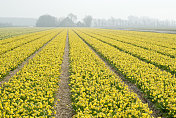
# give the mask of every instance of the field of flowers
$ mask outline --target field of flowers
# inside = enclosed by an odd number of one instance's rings
[[[127,51],[123,51],[122,49],[112,46],[113,45],[115,45],[121,47],[125,50],[128,50],[129,46],[123,47],[123,46],[122,43],[112,43],[110,38],[109,40],[105,38],[105,39],[101,37],[99,41],[96,37],[97,35],[93,33],[91,33],[92,36],[85,34],[88,33],[83,29],[81,29],[76,30],[76,31],[80,37],[81,37],[104,58],[121,73],[130,81],[136,84],[146,96],[147,98],[151,99],[156,106],[171,117],[175,115],[176,113],[176,80],[175,73],[168,72],[155,66],[155,64],[149,63],[131,54],[132,53],[136,52],[140,52],[140,50],[141,49],[130,51],[132,50]],[[170,63],[174,64],[171,66],[175,67],[176,63],[175,58],[171,58],[171,60],[165,60],[164,62],[166,63]],[[161,62],[163,62],[162,58],[155,56],[160,59],[156,60],[152,59],[153,62],[165,64]],[[147,57],[147,53],[146,55],[145,52],[141,52],[142,53],[136,53],[136,55],[145,54],[140,57],[145,56]],[[111,43],[106,43],[106,42],[110,42]],[[148,56],[152,56],[152,54]],[[148,57],[149,59],[152,57]],[[118,36],[117,39],[119,39]]]
[[[147,50],[147,49],[135,46],[128,43],[123,42],[117,40],[119,40],[119,39],[123,40],[120,37],[115,38],[118,39],[116,40],[111,38],[107,38],[112,36],[111,35],[109,36],[105,33],[103,33],[103,36],[102,36],[95,34],[91,35],[90,33],[87,33],[88,31],[85,33],[88,34],[88,35],[100,40],[101,41],[103,41],[105,43],[112,45],[112,46],[117,48],[122,51],[126,52],[136,57],[137,57],[142,60],[146,61],[155,65],[162,69],[167,70],[172,73],[175,74],[176,74],[176,58],[172,58],[166,55],[161,54],[157,52],[154,50]],[[176,50],[172,49],[171,53],[172,52],[173,54],[171,55],[175,56],[176,54]],[[130,41],[132,39],[129,39],[127,37],[126,40],[128,39]],[[105,35],[106,35],[106,37],[102,37]]]
[[[0,28],[0,40],[7,38],[9,38],[14,36],[23,35],[21,34],[26,34],[34,32],[36,32],[49,29],[50,28]]]
[[[7,40],[1,40],[1,47],[0,51],[3,51],[0,54],[0,79],[1,79],[6,75],[7,75],[9,71],[13,70],[15,68],[21,63],[29,56],[39,49],[41,47],[46,43],[49,41],[60,32],[62,31],[60,30],[51,30],[47,31],[40,33],[37,36],[36,34],[31,36],[25,40],[25,38],[18,43],[19,38],[14,37],[12,43],[11,42],[7,43],[4,44],[3,41],[7,42],[5,41]],[[26,42],[27,41],[29,42]],[[27,43],[24,43],[25,42]]]
[[[59,77],[60,75],[60,70],[62,62],[62,58],[64,50],[65,44],[66,35],[67,33],[65,29],[61,34],[60,34],[54,39],[39,53],[31,60],[29,62],[22,70],[18,72],[18,74],[11,78],[8,83],[3,84],[0,91],[0,116],[6,118],[25,116],[27,117],[31,116],[36,117],[42,116],[49,117],[53,115],[54,95],[58,88]],[[51,39],[49,36],[47,40]],[[43,43],[40,40],[41,44]],[[59,31],[55,31],[56,33]]]
[[[135,93],[129,91],[127,86],[123,84],[119,77],[117,76],[105,66],[105,64],[95,53],[91,51],[87,45],[72,31],[73,32],[69,32],[70,56],[71,78],[70,82],[74,108],[77,113],[75,117],[94,117],[92,116],[101,117],[112,117],[116,118],[121,117],[149,117],[152,112],[153,111],[150,111],[147,104],[143,104],[139,99]]]
[[[40,28],[26,30],[21,35],[10,37],[14,34],[9,30],[9,38],[3,38],[0,43],[0,117],[4,118],[21,117],[27,118],[38,117],[44,117],[48,118],[53,117],[60,111],[56,111],[55,107],[58,102],[63,102],[64,99],[58,100],[56,96],[61,80],[60,75],[64,74],[61,67],[63,61],[65,46],[67,43],[69,46],[69,68],[69,83],[72,103],[71,105],[74,112],[72,117],[79,118],[97,118],[101,117],[116,118],[136,118],[165,117],[169,118],[176,117],[176,43],[176,34],[171,34],[116,30],[104,29],[82,28],[53,28],[45,30]],[[27,59],[35,53],[35,55],[26,63],[22,69],[18,70],[17,74],[13,76],[7,81],[5,83],[1,83],[5,78],[7,76]],[[8,36],[8,34],[2,33],[6,31],[0,30],[0,37]],[[124,79],[129,83],[136,87],[130,87],[125,83]],[[137,88],[142,94],[141,96],[135,89]],[[68,44],[65,40],[68,39]]]

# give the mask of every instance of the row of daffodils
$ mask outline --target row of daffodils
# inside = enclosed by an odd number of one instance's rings
[[[4,118],[21,117],[25,118],[40,117],[44,118],[45,117],[50,117],[54,116],[55,111],[54,110],[55,93],[58,89],[58,85],[60,73],[61,65],[63,58],[67,32],[65,29],[61,34],[60,34],[43,48],[34,58],[30,60],[28,64],[24,66],[24,68],[20,71],[6,83],[4,83],[0,89],[0,117]],[[48,36],[48,40],[52,39]],[[45,38],[42,39],[45,40]],[[36,45],[38,45],[37,42]]]
[[[13,40],[10,38],[17,37],[22,37],[24,36],[22,35],[27,36],[36,32],[39,32],[44,30],[48,30],[50,28],[0,28],[0,45],[2,40],[7,40],[5,41],[10,40],[8,41]]]
[[[174,74],[176,74],[176,58],[172,58],[162,54],[158,53],[155,51],[151,50],[147,50],[143,48],[138,47],[130,44],[119,41],[109,38],[95,34],[91,33],[87,33],[86,31],[86,34],[90,35],[96,38],[97,39],[98,39],[115,47],[136,57],[137,57],[142,60],[146,61],[159,67],[160,68],[165,69],[163,70],[168,70],[170,72]],[[176,55],[176,51],[175,49],[175,53]],[[119,36],[118,39],[120,39]],[[122,38],[121,40],[123,40]]]
[[[104,58],[113,66],[120,72],[130,81],[134,83],[145,93],[146,97],[147,97],[152,100],[152,101],[157,107],[161,109],[161,112],[165,113],[170,117],[175,117],[176,115],[176,79],[171,73],[164,71],[161,70],[152,64],[147,63],[139,59],[112,46],[87,35],[86,34],[79,31],[76,32],[89,44]],[[93,86],[88,88],[91,89],[95,87]],[[89,65],[92,62],[88,62]],[[103,78],[103,75],[99,76],[101,77],[102,76]],[[82,67],[79,68],[82,69]]]
[[[10,37],[24,34],[35,32],[48,29],[49,28],[0,28],[0,40],[4,40],[6,38],[10,38]]]
[[[8,51],[5,53],[1,55],[0,56],[0,79],[1,79],[8,74],[8,72],[14,69],[20,64],[28,57],[40,48],[46,43],[49,41],[55,36],[62,31],[61,29],[57,30],[59,29],[55,29],[51,31],[46,31],[48,35],[47,36],[45,32],[43,32],[43,35],[46,35],[35,40],[20,46],[10,51]],[[31,39],[35,39],[36,37],[34,34],[33,38],[32,37],[31,35]]]
[[[44,31],[35,33],[27,34],[29,35],[24,35],[16,37],[10,38],[10,39],[3,40],[1,42],[0,47],[1,45],[0,50],[0,55],[5,53],[6,52],[7,52],[23,45],[31,42],[38,39],[43,37],[53,32],[53,30],[48,30],[50,31]],[[7,44],[7,40],[8,40],[8,42]],[[10,41],[11,39],[11,42],[9,42]]]
[[[144,118],[151,117],[151,115],[152,111],[150,111],[147,104],[143,104],[140,100],[135,93],[131,92],[130,91],[126,85],[122,82],[120,78],[113,73],[109,68],[105,66],[105,64],[82,40],[71,30],[69,30],[70,60],[70,87],[71,87],[73,107],[76,113],[74,117],[88,118],[97,117],[110,117],[116,118],[123,117],[125,118],[130,117],[146,117]],[[109,53],[112,52],[111,50]]]
[[[122,36],[126,38],[130,38],[130,37],[136,40],[140,41],[144,42],[143,41],[149,44],[154,44],[162,47],[166,47],[170,49],[176,49],[176,41],[175,43],[176,35],[174,34],[159,33],[147,32],[132,31],[116,30],[108,30],[108,31],[103,29],[103,30],[112,34],[113,31],[113,35],[115,34],[119,36]]]
[[[112,31],[110,30],[86,30],[87,33],[87,31],[91,32],[90,31],[97,34],[110,38],[111,38],[118,41],[126,43],[143,48],[145,49],[154,51],[173,58],[176,57],[176,50],[171,48],[170,45],[172,45],[176,47],[175,40],[168,40],[171,39],[173,38],[171,37],[155,37],[154,33],[153,33],[149,33],[150,35],[147,35],[148,34],[144,35],[141,36],[139,33],[139,35],[135,32],[125,31],[127,32],[122,33],[119,31],[110,32]],[[158,42],[155,41],[158,39],[160,39],[160,43],[164,44],[168,44],[168,47],[157,44]],[[161,33],[155,33],[159,35]],[[176,37],[174,34],[175,38],[172,39],[175,39],[176,39]]]

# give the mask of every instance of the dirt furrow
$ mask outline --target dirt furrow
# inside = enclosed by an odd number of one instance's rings
[[[12,71],[9,72],[2,80],[1,82],[0,80],[0,87],[1,87],[3,83],[8,82],[10,78],[17,74],[17,72],[19,72],[24,66],[24,65],[28,63],[30,59],[31,59],[37,54],[51,41],[58,35],[62,32],[59,32],[59,33],[46,43],[39,49],[36,51],[30,56],[25,59],[25,61],[23,61],[20,65],[19,64],[17,68]]]
[[[69,70],[69,40],[68,33],[67,31],[67,35],[65,48],[63,57],[63,61],[61,67],[61,73],[60,80],[61,78],[59,85],[59,89],[57,93],[56,94],[56,99],[57,99],[61,100],[56,104],[55,108],[56,112],[55,117],[58,118],[71,118],[73,115],[73,111],[71,98],[71,94],[69,84],[69,75],[70,77]]]
[[[157,117],[161,117],[162,115],[161,111],[157,109],[155,105],[148,99],[146,98],[144,93],[142,93],[142,92],[137,86],[126,79],[124,75],[123,75],[114,67],[105,59],[97,52],[96,51],[93,47],[82,38],[78,33],[74,31],[80,38],[82,40],[86,43],[93,52],[95,52],[96,55],[101,59],[102,59],[106,66],[118,76],[121,78],[122,82],[124,82],[125,85],[127,85],[130,91],[131,92],[132,92],[136,93],[138,97],[143,103],[148,104],[149,109],[153,111],[152,116],[156,118]]]

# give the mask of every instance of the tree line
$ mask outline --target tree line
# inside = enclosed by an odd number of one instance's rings
[[[38,27],[90,27],[107,28],[176,28],[176,21],[174,20],[164,20],[154,19],[146,17],[142,17],[130,16],[126,19],[116,18],[112,17],[108,19],[98,19],[94,18],[93,20],[92,16],[86,16],[80,21],[77,20],[77,16],[71,13],[66,17],[64,18],[57,18],[53,16],[49,15],[43,15],[38,18],[36,25]]]
[[[39,17],[36,23],[36,26],[39,27],[90,27],[92,23],[93,18],[91,18],[93,17],[89,15],[84,17],[82,21],[77,21],[77,16],[71,13],[66,17],[64,18],[57,18],[53,16],[49,15],[43,15]]]
[[[123,19],[117,18],[112,17],[108,19],[94,19],[92,23],[92,27],[100,27],[107,28],[105,27],[112,28],[176,28],[176,21],[174,20],[163,20],[155,19],[147,17],[142,17],[132,16],[128,16],[128,18],[127,19]]]
[[[11,27],[14,26],[10,23],[0,23],[0,27]]]

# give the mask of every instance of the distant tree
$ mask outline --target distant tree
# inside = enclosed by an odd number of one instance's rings
[[[71,19],[75,24],[77,20],[77,16],[72,13],[70,13],[70,15],[69,13],[67,17]]]
[[[92,18],[93,20],[92,16],[86,16],[83,20],[85,24],[85,26],[90,27],[92,22]]]
[[[74,27],[75,25],[73,21],[68,17],[67,17],[61,21],[59,25],[61,27]]]
[[[0,27],[12,27],[13,26],[12,23],[0,23]]]
[[[85,26],[84,23],[83,23],[80,21],[78,21],[76,25],[78,27],[84,27]]]
[[[49,15],[44,15],[40,16],[36,23],[36,26],[39,27],[56,27],[57,25],[57,18],[53,16]]]

